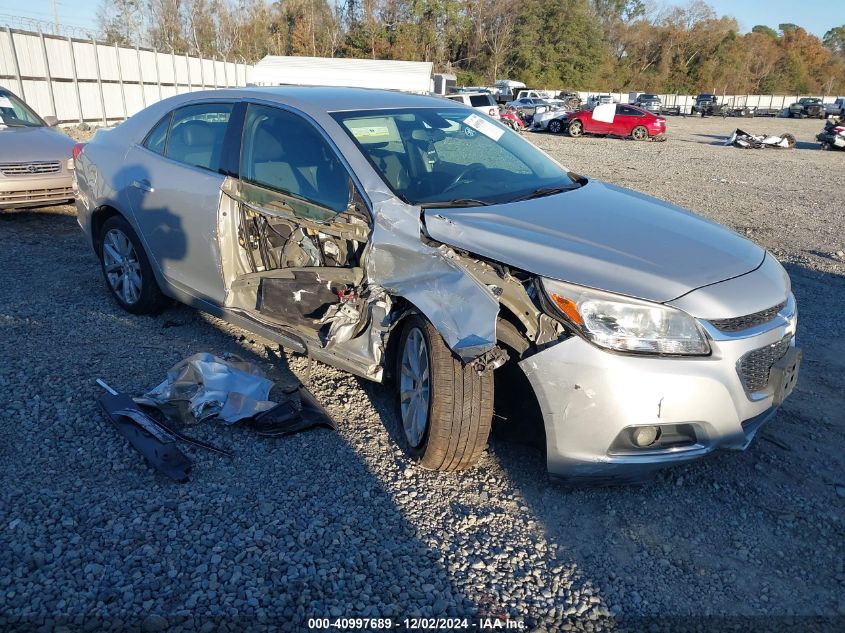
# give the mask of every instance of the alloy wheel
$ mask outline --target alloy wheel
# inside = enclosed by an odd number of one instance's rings
[[[103,265],[107,280],[112,290],[121,300],[130,305],[135,304],[140,298],[142,286],[141,267],[136,251],[131,241],[123,231],[113,228],[105,236],[103,243]]]
[[[633,129],[632,134],[633,139],[640,141],[645,140],[648,136],[648,132],[643,126],[639,126]]]
[[[581,123],[577,120],[570,123],[569,128],[569,135],[573,137],[578,137],[582,135],[583,127]]]
[[[403,429],[407,440],[411,446],[416,448],[422,443],[428,423],[430,398],[430,365],[428,348],[422,331],[415,327],[408,332],[403,349],[400,368],[400,406]]]

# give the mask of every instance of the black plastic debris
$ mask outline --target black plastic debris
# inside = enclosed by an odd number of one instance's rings
[[[816,137],[821,144],[820,149],[825,150],[837,149],[841,150],[845,150],[845,118],[839,118],[835,120],[827,121],[823,130]]]
[[[310,428],[323,427],[336,430],[336,424],[329,414],[319,403],[310,391],[302,384],[289,395],[298,394],[300,405],[298,410],[291,399],[283,401],[272,408],[256,415],[250,423],[250,427],[263,437],[279,437],[299,432]]]
[[[175,444],[176,437],[162,428],[136,405],[130,396],[116,391],[99,379],[97,382],[107,391],[99,397],[99,403],[105,416],[154,469],[176,482],[183,483],[188,481],[192,466],[191,462]]]

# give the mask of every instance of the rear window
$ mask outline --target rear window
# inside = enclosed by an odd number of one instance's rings
[[[472,95],[468,98],[470,99],[470,103],[473,107],[477,107],[494,106],[495,103],[491,95]]]
[[[180,108],[174,111],[166,147],[166,156],[176,161],[214,171],[218,171],[221,164],[221,157],[228,121],[233,105],[222,103],[201,103]]]

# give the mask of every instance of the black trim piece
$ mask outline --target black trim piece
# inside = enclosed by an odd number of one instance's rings
[[[243,102],[236,102],[230,115],[226,132],[224,138],[221,161],[219,169],[219,173],[236,178],[239,177],[240,158],[241,152],[243,128],[247,107],[247,103]]]
[[[162,439],[155,436],[121,411],[133,410],[144,417],[148,417],[127,394],[116,392],[102,394],[99,399],[99,403],[105,416],[154,469],[176,482],[183,483],[188,481],[192,465],[190,461],[172,441],[167,441],[167,433],[162,434]]]

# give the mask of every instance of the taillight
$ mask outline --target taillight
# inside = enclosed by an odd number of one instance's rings
[[[78,157],[82,152],[86,144],[87,143],[76,143],[73,148],[72,151],[72,155],[73,159],[77,159]]]

